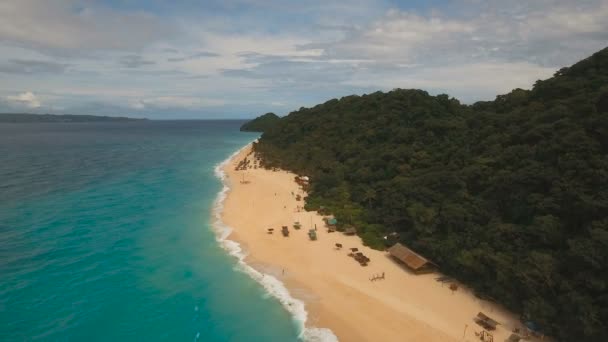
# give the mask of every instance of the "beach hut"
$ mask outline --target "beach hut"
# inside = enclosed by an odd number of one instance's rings
[[[344,234],[347,235],[355,235],[357,231],[355,227],[350,226],[346,228],[345,227]]]
[[[325,218],[324,219],[324,220],[328,226],[333,226],[337,225],[338,222],[336,218],[332,216],[329,217]]]
[[[315,230],[314,229],[310,229],[308,233],[310,240],[317,240],[317,235]]]
[[[484,329],[492,331],[496,329],[496,327],[499,323],[488,316],[481,312],[480,311],[474,319],[475,322],[479,325],[483,327]]]
[[[282,232],[283,236],[288,237],[289,235],[289,233],[288,226],[282,226]]]
[[[398,243],[388,249],[388,251],[393,258],[404,264],[416,274],[429,273],[434,271],[437,267],[437,265],[403,245]]]

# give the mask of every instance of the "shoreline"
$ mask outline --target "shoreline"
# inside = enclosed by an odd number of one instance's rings
[[[502,324],[492,333],[496,341],[502,341],[510,335],[512,329],[521,326],[516,317],[497,304],[481,300],[460,284],[459,289],[453,293],[434,279],[441,274],[413,275],[396,263],[383,251],[376,251],[364,246],[358,236],[346,236],[339,232],[329,233],[325,231],[321,216],[315,212],[298,211],[303,202],[296,202],[295,193],[300,190],[294,180],[295,175],[286,171],[271,171],[260,168],[235,171],[233,167],[251,151],[251,142],[237,151],[216,167],[216,175],[222,180],[223,190],[218,194],[214,207],[214,224],[219,244],[238,260],[238,267],[263,286],[268,293],[276,298],[293,317],[298,326],[301,339],[319,341],[377,341],[479,341],[475,334],[483,330],[472,321],[477,312],[484,312]],[[339,241],[347,248],[355,247],[373,259],[369,267],[362,268],[333,246]],[[318,228],[319,240],[309,242],[305,232],[314,225]],[[387,280],[370,281],[370,275],[387,273]],[[288,224],[290,231],[290,237],[282,237],[279,228]],[[303,224],[304,229],[294,230],[291,224],[296,220]],[[267,234],[266,227],[274,227],[274,234]],[[247,183],[233,181],[246,176]]]
[[[213,218],[212,226],[216,234],[216,239],[220,246],[231,256],[237,259],[237,264],[238,270],[245,273],[255,281],[261,285],[268,294],[278,300],[285,310],[289,312],[298,330],[298,338],[305,341],[333,342],[338,340],[331,330],[327,329],[306,326],[308,315],[303,301],[295,298],[291,295],[285,284],[271,274],[256,269],[251,263],[244,260],[250,256],[243,247],[243,242],[238,241],[233,236],[234,228],[223,222],[224,208],[224,203],[231,191],[230,180],[225,168],[231,164],[233,160],[247,149],[251,148],[251,143],[249,143],[232,154],[225,160],[218,164],[214,169],[215,176],[220,179],[222,185],[222,189],[217,195],[214,201],[212,212]]]

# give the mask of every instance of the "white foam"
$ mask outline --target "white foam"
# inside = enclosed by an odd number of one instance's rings
[[[275,277],[269,274],[261,273],[243,261],[246,255],[241,248],[240,244],[227,238],[233,229],[223,223],[221,217],[224,201],[230,188],[229,182],[223,169],[229,161],[243,150],[249,146],[249,143],[215,167],[215,175],[222,181],[223,187],[216,197],[213,210],[214,219],[213,226],[216,232],[216,238],[222,248],[237,259],[237,270],[244,272],[257,282],[261,284],[269,295],[275,297],[293,317],[298,326],[300,339],[311,342],[332,342],[339,341],[330,329],[324,328],[306,327],[306,323],[308,315],[303,301],[293,298],[283,283]]]

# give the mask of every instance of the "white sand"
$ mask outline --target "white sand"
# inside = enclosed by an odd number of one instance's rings
[[[297,206],[304,206],[290,193],[303,194],[294,180],[294,174],[283,171],[274,172],[260,168],[235,172],[235,165],[251,151],[247,147],[224,167],[231,188],[224,204],[222,221],[235,229],[229,238],[239,242],[248,254],[245,261],[261,272],[271,273],[285,283],[293,296],[304,301],[310,316],[306,325],[331,329],[341,341],[480,341],[474,334],[483,330],[472,320],[480,310],[502,324],[492,333],[495,341],[503,341],[510,335],[512,328],[520,326],[515,316],[502,309],[497,305],[478,299],[462,286],[454,293],[435,279],[439,274],[414,275],[397,263],[384,252],[370,249],[362,245],[360,238],[336,232],[328,233],[321,216],[313,212],[297,212]],[[372,260],[368,267],[363,267],[346,255],[350,247],[356,247]],[[318,241],[310,241],[306,232],[317,224]],[[387,279],[371,282],[370,277],[384,272]],[[289,226],[290,236],[285,238],[280,231],[283,225]],[[293,229],[294,220],[303,224],[300,230]],[[343,250],[336,250],[335,243],[343,243]],[[266,232],[269,227],[276,229],[271,236]],[[243,174],[248,184],[242,184]]]

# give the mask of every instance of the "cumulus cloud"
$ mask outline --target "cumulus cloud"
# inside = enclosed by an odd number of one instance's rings
[[[11,96],[7,96],[6,98],[8,102],[16,107],[32,108],[32,109],[41,107],[41,103],[35,94],[30,91],[25,91],[27,92],[20,93],[16,95]]]
[[[102,112],[132,110],[141,116],[147,113],[212,111],[216,113],[253,113],[247,106],[266,111],[312,105],[333,97],[396,88],[421,88],[433,93],[447,93],[466,102],[491,99],[516,87],[528,88],[538,79],[549,77],[555,70],[573,63],[606,46],[608,39],[608,0],[537,0],[533,1],[463,0],[451,2],[398,2],[387,0],[360,0],[349,2],[334,0],[315,0],[288,4],[278,0],[210,0],[193,5],[188,2],[100,2],[73,0],[6,0],[0,2],[0,73],[11,80],[0,83],[0,99],[16,98],[16,89],[36,89],[46,106],[82,109],[94,114],[95,106],[106,107]]]
[[[406,11],[394,10],[388,12],[384,17],[368,26],[351,30],[344,39],[309,46],[323,49],[328,57],[347,58],[372,58],[378,61],[406,63],[422,63],[428,65],[432,63],[490,61],[526,61],[545,66],[558,66],[571,63],[592,51],[603,48],[608,40],[608,1],[587,1],[588,5],[583,8],[574,2],[556,1],[544,1],[545,6],[539,7],[519,1],[501,3],[494,1],[489,1],[484,9],[472,17],[451,17],[445,14],[435,13],[425,16]]]
[[[466,102],[492,98],[496,95],[517,87],[529,88],[535,80],[548,77],[558,68],[572,63],[604,47],[608,39],[608,1],[583,1],[576,3],[561,0],[532,2],[516,1],[505,3],[491,0],[486,2],[471,1],[463,4],[468,15],[450,15],[435,11],[428,14],[421,14],[406,10],[391,10],[368,25],[343,28],[345,34],[339,39],[297,45],[298,52],[321,51],[318,55],[303,57],[284,54],[241,54],[250,67],[223,69],[223,76],[266,80],[280,88],[292,83],[294,87],[302,87],[302,83],[313,84],[320,89],[334,88],[349,89],[390,89],[395,87],[410,88],[416,87],[463,97]]]

